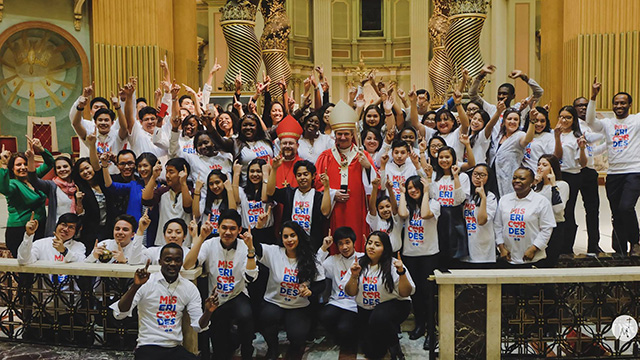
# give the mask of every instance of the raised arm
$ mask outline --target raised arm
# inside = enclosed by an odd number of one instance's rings
[[[585,120],[591,129],[596,132],[604,132],[604,127],[600,121],[596,121],[596,100],[599,93],[602,85],[597,80],[596,76],[592,85],[591,97],[587,107],[586,117]]]
[[[202,224],[199,236],[193,237],[191,249],[185,257],[183,265],[183,268],[187,270],[192,269],[196,266],[198,258],[199,253],[202,245],[206,239],[211,233],[213,229],[213,224],[209,221],[205,220]]]
[[[526,133],[525,136],[520,139],[520,145],[523,149],[524,148],[532,141],[535,135],[535,121],[537,117],[538,113],[534,106],[529,113],[529,119],[530,123]]]
[[[426,130],[425,125],[421,124],[419,120],[419,116],[417,106],[417,101],[418,97],[416,93],[416,87],[417,86],[413,85],[413,89],[408,95],[409,100],[410,104],[410,120],[411,124],[419,133],[422,137],[426,137]]]
[[[82,123],[82,114],[88,102],[88,98],[90,97],[93,92],[93,82],[92,85],[83,89],[83,93],[77,101],[77,105],[75,109],[72,109],[72,113],[73,117],[71,118],[72,122],[72,126],[74,130],[80,139],[84,141],[87,134],[85,129]]]
[[[378,189],[380,185],[381,181],[380,177],[376,175],[376,178],[372,180],[371,184],[372,186],[372,191],[368,201],[369,214],[373,216],[377,216],[377,210],[376,205],[378,194]]]
[[[201,215],[200,204],[200,200],[202,188],[204,184],[204,183],[199,177],[196,181],[193,196],[192,210],[192,214],[194,219],[199,219]]]
[[[469,126],[469,120],[465,111],[462,105],[462,93],[456,90],[453,94],[454,101],[459,120],[460,120],[460,134],[467,134]]]
[[[321,207],[321,211],[324,216],[328,218],[331,213],[331,195],[330,191],[331,191],[329,183],[329,177],[325,169],[324,173],[320,174],[320,178],[324,186]]]
[[[182,200],[183,209],[188,212],[191,212],[192,205],[193,201],[190,190],[187,183],[187,179],[189,175],[185,165],[182,171],[180,171],[179,176],[181,188]]]
[[[142,200],[147,201],[151,201],[154,197],[154,191],[156,187],[156,180],[160,175],[162,171],[162,165],[159,160],[153,167],[151,176],[144,189],[142,195]]]
[[[400,196],[398,208],[398,215],[402,220],[406,220],[409,216],[410,215],[406,199],[406,190],[404,184],[400,184]]]
[[[424,178],[419,179],[423,185],[424,190],[423,191],[423,196],[421,204],[421,217],[424,219],[429,219],[435,217],[430,207],[429,200],[430,202],[429,191],[429,182]],[[454,185],[456,182],[459,186],[459,179],[457,180],[457,174],[454,177]]]
[[[279,168],[283,161],[283,159],[281,155],[277,155],[279,156],[274,157],[272,163],[272,168],[269,175],[267,186],[267,195],[272,197],[275,192],[276,186],[276,177],[277,169]]]

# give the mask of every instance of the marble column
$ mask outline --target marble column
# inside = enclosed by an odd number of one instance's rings
[[[314,64],[323,66],[325,76],[332,90],[332,41],[331,30],[332,26],[331,21],[331,0],[315,0],[313,3],[313,46]]]
[[[541,52],[541,82],[544,86],[545,91],[542,104],[549,103],[551,100],[557,109],[565,103],[569,103],[574,99],[567,99],[563,102],[562,94],[563,92],[563,78],[564,38],[563,34],[564,18],[564,1],[545,1],[543,6],[540,7],[541,11],[541,27],[542,31]]]
[[[173,36],[174,64],[172,75],[179,84],[184,83],[194,88],[198,87],[197,58],[197,34],[196,11],[196,2],[192,0],[173,0],[173,14],[174,32]]]
[[[428,87],[428,78],[429,42],[429,35],[427,22],[429,9],[429,0],[411,0],[410,30],[411,40],[411,81],[419,89]]]

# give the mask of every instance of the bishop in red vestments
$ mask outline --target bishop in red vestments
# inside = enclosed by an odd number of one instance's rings
[[[293,168],[296,162],[303,159],[298,156],[298,141],[304,131],[298,122],[290,114],[280,122],[276,131],[280,142],[280,153],[279,155],[283,157],[283,161],[276,173],[276,188],[283,188],[289,186],[294,188],[298,186]]]
[[[322,191],[322,182],[319,177],[321,173],[327,173],[330,180],[329,184],[332,189],[339,190],[335,197],[336,202],[330,220],[330,228],[335,229],[342,226],[350,226],[356,234],[355,250],[360,252],[364,252],[364,236],[369,235],[369,228],[366,222],[366,187],[371,188],[370,182],[375,176],[375,169],[372,165],[373,161],[369,155],[359,150],[354,143],[355,127],[357,116],[351,107],[340,100],[333,110],[330,116],[330,122],[336,137],[336,146],[321,153],[316,163],[317,175],[315,183],[318,189]]]

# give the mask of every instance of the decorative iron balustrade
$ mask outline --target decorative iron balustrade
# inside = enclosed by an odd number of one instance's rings
[[[134,273],[140,266],[117,264],[58,263],[39,261],[30,265],[18,265],[16,259],[0,259],[0,340],[19,341],[72,346],[124,350],[131,350],[135,348],[138,330],[137,312],[133,311],[133,316],[122,320],[117,320],[113,317],[109,306],[120,298],[133,282]],[[185,347],[192,352],[197,353],[197,335],[190,327],[187,320],[183,329]],[[193,270],[182,270],[182,276],[193,282],[201,273],[201,267]],[[149,272],[158,272],[160,267],[151,265]]]

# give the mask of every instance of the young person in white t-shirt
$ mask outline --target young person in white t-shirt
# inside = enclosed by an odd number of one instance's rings
[[[255,280],[258,275],[251,231],[241,234],[242,222],[240,215],[235,210],[226,210],[220,215],[217,226],[220,237],[205,241],[206,236],[201,236],[194,240],[192,247],[185,259],[184,264],[185,269],[195,268],[196,263],[208,269],[209,292],[218,294],[219,309],[212,317],[212,330],[210,335],[212,340],[213,350],[212,359],[231,359],[235,351],[234,344],[231,333],[232,321],[237,324],[240,338],[242,359],[251,359],[254,350],[252,344],[254,333],[253,315],[247,285]],[[203,230],[209,231],[214,227],[209,221],[203,221]]]
[[[283,323],[290,343],[286,359],[301,359],[304,352],[306,340],[310,330],[312,321],[309,311],[310,302],[309,297],[318,295],[323,291],[325,276],[317,259],[308,235],[298,223],[291,221],[285,222],[282,226],[281,234],[282,246],[262,244],[276,241],[267,239],[273,235],[261,231],[265,224],[268,214],[262,214],[259,219],[254,236],[254,244],[258,261],[269,268],[269,277],[265,294],[263,307],[260,316],[263,335],[268,346],[266,359],[278,359],[278,330]]]
[[[323,239],[323,244],[317,254],[318,260],[322,262],[326,278],[331,281],[331,292],[328,303],[323,306],[319,314],[319,320],[341,347],[341,354],[357,352],[358,341],[356,321],[357,317],[357,305],[354,297],[346,294],[344,290],[345,276],[357,257],[361,258],[364,254],[355,252],[356,233],[349,227],[341,227],[335,230],[333,236],[329,235]],[[329,249],[334,242],[337,246],[340,254],[329,255]]]
[[[498,204],[495,194],[488,190],[487,185],[490,179],[491,173],[487,164],[479,164],[474,167],[471,176],[471,190],[464,207],[464,214],[468,238],[469,255],[461,259],[464,268],[490,268],[495,267],[496,259],[496,251],[494,227],[494,221]]]
[[[197,181],[194,191],[194,199],[192,207],[193,211],[193,218],[202,221],[206,220],[213,224],[212,236],[218,236],[218,219],[221,213],[228,209],[235,210],[238,208],[235,200],[234,191],[227,175],[220,170],[212,170],[206,178],[206,195],[204,202],[200,201],[200,196],[204,183],[200,180]]]
[[[543,154],[538,161],[538,167],[534,181],[534,191],[542,195],[551,203],[556,224],[549,241],[546,253],[547,253],[546,266],[551,268],[555,265],[560,254],[573,254],[573,242],[569,242],[565,236],[564,212],[570,191],[569,186],[562,178],[559,160],[555,155],[549,154]]]
[[[400,185],[405,183],[408,178],[420,174],[425,175],[419,163],[419,155],[412,152],[412,148],[406,141],[395,139],[391,146],[391,156],[387,154],[383,154],[380,159],[380,178],[390,179],[393,187],[392,192],[388,195],[395,197],[399,202],[400,192]],[[410,156],[411,162],[407,161]],[[389,162],[390,157],[393,161]]]
[[[555,147],[554,154],[560,161],[560,166],[562,178],[569,186],[569,194],[564,211],[564,237],[566,242],[567,250],[572,251],[578,226],[575,219],[575,206],[579,190],[583,184],[584,178],[581,173],[582,169],[587,166],[589,157],[587,147],[588,141],[583,134],[581,129],[577,112],[575,108],[569,105],[561,108],[558,117],[558,123],[554,131],[555,139]],[[597,253],[597,242],[595,248],[592,246],[588,246],[588,250],[595,250],[592,252]]]
[[[369,359],[382,359],[389,350],[393,359],[400,359],[404,358],[396,331],[409,314],[411,306],[409,298],[415,291],[415,285],[399,256],[397,260],[393,258],[390,240],[388,234],[378,231],[370,234],[365,244],[365,254],[360,258],[356,258],[345,276],[346,282],[344,288],[347,295],[355,297],[358,308],[358,324],[362,337],[365,356]]]
[[[381,177],[376,177],[372,182],[372,192],[368,200],[369,209],[366,220],[372,231],[381,231],[387,233],[391,239],[392,249],[394,253],[400,250],[402,246],[402,241],[403,223],[398,214],[398,206],[395,196],[388,197],[384,192],[378,197],[378,193],[381,181]],[[393,195],[393,183],[386,177],[385,186],[388,193]]]
[[[182,248],[185,256],[189,253],[189,247],[184,245],[184,241],[187,235],[191,234],[197,236],[197,231],[191,231],[193,227],[197,229],[197,224],[194,222],[190,223],[190,228],[188,232],[186,221],[180,218],[174,218],[166,222],[159,231],[162,231],[164,238],[163,246],[169,243],[176,243]],[[161,249],[161,246],[152,246],[142,250],[142,258],[143,264],[147,260],[151,260],[153,265],[158,265],[159,253]],[[143,215],[140,219],[137,231],[133,241],[140,241],[136,238],[142,238],[151,221],[147,215]],[[201,229],[200,234],[205,234],[205,231]],[[210,232],[205,235],[210,235]]]
[[[492,116],[482,109],[478,109],[473,115],[470,120],[469,133],[469,140],[474,158],[476,164],[486,163],[487,153],[491,143],[491,134],[500,116],[497,112]],[[474,106],[476,104],[469,102],[468,107],[473,104]]]
[[[529,126],[534,126],[535,130],[534,136],[530,143],[525,147],[522,165],[526,166],[534,171],[537,169],[537,160],[541,155],[553,153],[555,145],[555,140],[554,135],[551,130],[550,122],[547,110],[542,107],[536,107],[534,112],[530,112],[527,114],[531,121],[524,121],[523,131],[527,132]]]
[[[640,256],[640,233],[635,209],[640,193],[640,114],[629,115],[632,99],[631,95],[624,92],[617,93],[611,101],[615,118],[607,118],[597,121],[595,117],[596,106],[595,102],[602,86],[595,78],[592,88],[591,99],[587,107],[586,122],[592,130],[604,134],[608,150],[608,157],[609,167],[607,171],[606,185],[607,195],[611,209],[614,234],[612,241],[614,250],[619,253],[628,254],[632,256]]]
[[[17,259],[18,263],[23,265],[33,263],[39,260],[55,262],[78,262],[84,260],[85,248],[84,244],[73,239],[77,231],[81,230],[80,219],[78,215],[71,213],[64,214],[58,219],[55,231],[52,237],[48,237],[33,241],[34,235],[38,227],[38,220],[34,220],[34,213],[32,212],[31,217],[25,226],[25,234],[17,252]],[[55,276],[58,278],[67,276]]]
[[[435,135],[437,135],[444,139],[447,145],[453,148],[456,152],[457,158],[463,159],[464,157],[465,146],[459,140],[461,134],[468,134],[469,120],[465,111],[461,103],[462,99],[462,94],[457,91],[453,94],[460,124],[460,126],[457,125],[456,118],[448,109],[444,108],[437,111],[436,116],[436,131]]]
[[[437,224],[440,213],[440,204],[434,199],[430,199],[428,179],[417,176],[412,176],[401,186],[400,201],[398,207],[398,216],[404,223],[404,240],[402,250],[404,262],[409,270],[416,278],[415,292],[412,296],[412,302],[415,319],[415,328],[409,333],[410,339],[414,340],[422,337],[426,329],[428,303],[430,299],[427,279],[438,265],[439,242],[437,228]]]
[[[133,237],[137,230],[138,224],[133,216],[126,214],[121,214],[116,217],[113,232],[113,239],[104,240],[99,242],[96,240],[92,253],[86,257],[85,262],[90,263],[105,262],[99,259],[108,253],[111,253],[111,258],[107,263],[133,264],[132,265],[144,263],[142,259],[142,254],[144,247],[142,243],[142,237]]]
[[[131,316],[134,308],[138,307],[138,321],[139,325],[138,342],[135,352],[135,359],[150,360],[168,359],[177,360],[195,360],[197,357],[182,346],[183,337],[182,330],[182,319],[184,312],[188,313],[191,327],[197,332],[205,331],[209,326],[210,318],[218,305],[217,293],[214,293],[204,300],[204,312],[201,298],[197,286],[179,275],[183,262],[183,250],[178,244],[170,243],[161,248],[158,261],[161,267],[159,273],[150,274],[147,270],[152,260],[147,260],[145,267],[137,270],[134,276],[134,283],[120,300],[110,306],[116,319],[121,320]]]
[[[239,207],[239,211],[242,217],[242,226],[247,229],[255,228],[259,215],[266,213],[268,206],[266,199],[267,185],[267,179],[269,174],[270,168],[264,159],[256,158],[249,163],[247,171],[247,180],[243,188],[240,184],[242,166],[238,162],[234,163],[233,182],[234,193],[236,202]],[[273,217],[269,217],[266,227],[272,227],[274,222]]]
[[[500,258],[507,261],[512,267],[524,267],[529,268],[546,258],[546,249],[553,230],[556,224],[551,204],[544,196],[533,191],[534,172],[525,167],[520,167],[513,173],[512,182],[514,191],[502,197],[499,202],[495,223],[496,243],[500,251]]]

